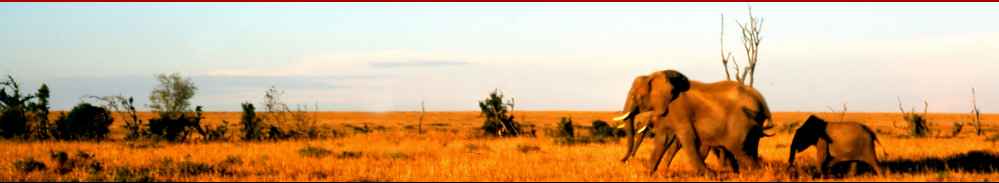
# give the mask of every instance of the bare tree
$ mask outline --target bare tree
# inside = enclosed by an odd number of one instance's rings
[[[980,113],[976,103],[975,89],[973,86],[971,90],[972,92],[972,113],[974,121],[973,122],[974,125],[976,130],[976,135],[980,135],[979,136],[983,135],[983,131],[981,130],[980,117]]]
[[[421,134],[423,133],[422,126],[423,121],[424,117],[425,111],[424,101],[421,101],[421,111],[418,124],[418,133]]]
[[[761,38],[760,35],[762,31],[762,18],[754,17],[752,14],[751,7],[749,7],[749,21],[745,24],[740,23],[737,21],[741,30],[743,43],[747,58],[748,65],[744,68],[740,68],[738,63],[735,61],[730,52],[726,54],[724,50],[724,16],[722,13],[721,34],[721,53],[720,53],[727,80],[732,80],[729,70],[728,63],[731,62],[734,66],[734,70],[735,80],[744,85],[747,79],[750,81],[748,85],[752,87],[754,83],[754,77],[756,65],[758,61],[758,52]]]
[[[731,79],[728,67],[728,63],[732,56],[731,52],[728,52],[726,57],[726,53],[724,49],[724,14],[721,14],[721,20],[720,43],[721,47],[720,52],[721,60],[723,64],[724,69],[726,78],[726,80],[731,80]]]
[[[916,113],[915,107],[907,113],[903,108],[901,101],[899,97],[897,97],[898,103],[899,108],[903,115],[903,119],[910,124],[909,125],[910,135],[918,137],[923,137],[929,133],[928,123],[926,117],[928,109],[928,103],[924,98],[924,113],[921,115]]]
[[[842,107],[840,112],[841,114],[841,120],[839,121],[845,121],[845,116],[848,109],[847,107],[847,103],[845,102],[843,102],[841,106]],[[836,111],[831,107],[830,106],[826,106],[830,111],[835,113]]]
[[[749,9],[749,22],[746,24],[739,24],[742,33],[743,45],[747,56],[747,60],[749,64],[744,72],[748,72],[749,85],[753,87],[754,81],[754,75],[756,66],[758,59],[758,50],[760,43],[760,34],[762,30],[762,19],[752,16],[752,11],[750,6]],[[745,79],[745,76],[742,78]]]

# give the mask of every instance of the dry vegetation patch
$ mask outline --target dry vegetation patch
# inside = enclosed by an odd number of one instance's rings
[[[780,129],[776,136],[763,138],[759,145],[764,164],[762,169],[737,174],[722,169],[714,158],[706,159],[710,169],[722,171],[714,178],[694,176],[685,154],[680,153],[671,165],[650,176],[643,165],[652,149],[651,145],[642,146],[634,159],[626,163],[618,161],[625,151],[623,142],[616,138],[607,138],[604,143],[578,143],[567,145],[558,143],[553,136],[498,138],[484,138],[474,135],[481,131],[482,119],[477,112],[429,112],[425,114],[424,133],[405,129],[403,125],[414,125],[418,113],[404,112],[370,113],[348,112],[324,112],[316,114],[320,126],[346,127],[383,126],[385,130],[347,135],[339,138],[266,141],[220,141],[189,143],[179,143],[148,141],[120,141],[125,135],[118,120],[111,127],[111,141],[28,141],[0,140],[0,162],[8,162],[0,166],[0,179],[7,181],[43,180],[58,181],[84,181],[93,180],[116,181],[221,181],[225,180],[248,181],[292,180],[297,181],[775,181],[798,181],[821,180],[844,181],[981,181],[999,176],[999,169],[992,162],[999,162],[999,146],[989,138],[994,134],[999,115],[981,115],[986,136],[976,136],[974,130],[965,130],[952,137],[946,129],[941,136],[933,135],[923,138],[906,138],[908,131],[890,126],[892,122],[903,123],[900,113],[847,113],[844,120],[859,121],[880,130],[878,134],[887,156],[878,148],[879,159],[887,174],[883,177],[868,175],[841,178],[817,176],[814,148],[801,152],[798,158],[800,172],[796,177],[787,173],[786,161],[792,132]],[[526,116],[534,126],[556,129],[563,117],[572,116],[572,121],[583,121],[584,125],[574,124],[574,137],[592,137],[595,131],[591,121],[611,119],[616,113],[609,112],[547,111],[543,112],[516,112],[516,116]],[[810,113],[777,112],[774,117],[777,128],[791,128]],[[239,121],[240,113],[205,112],[205,124],[215,125],[223,120]],[[966,114],[930,114],[925,117],[930,121],[955,121],[967,118]],[[76,162],[58,166],[59,159],[50,158],[53,151],[61,151]],[[950,123],[937,123],[929,128],[951,129]],[[98,171],[90,171],[89,162],[99,162],[102,168]],[[841,118],[840,113],[818,113],[820,117]],[[60,166],[74,167],[62,175],[55,169]],[[154,115],[139,113],[146,119]]]

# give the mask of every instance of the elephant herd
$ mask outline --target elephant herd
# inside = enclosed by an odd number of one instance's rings
[[[627,152],[620,161],[624,162],[634,155],[645,136],[654,133],[654,149],[649,160],[650,173],[655,173],[658,167],[664,160],[667,168],[678,151],[685,153],[698,174],[713,175],[703,162],[712,151],[723,167],[728,168],[735,172],[759,168],[762,160],[759,155],[758,146],[761,138],[773,136],[764,132],[774,126],[771,119],[772,115],[762,94],[755,89],[735,81],[722,81],[707,83],[688,79],[685,75],[675,70],[663,70],[636,77],[631,86],[621,115],[613,120],[622,121],[627,135]],[[796,131],[792,141],[788,163],[790,168],[794,166],[795,153],[802,151],[811,146],[816,145],[821,173],[828,173],[830,166],[839,162],[865,163],[872,167],[876,173],[881,174],[874,151],[875,134],[867,127],[859,123],[845,122],[828,122],[812,115]],[[635,121],[640,118],[647,120],[642,128],[636,132]]]

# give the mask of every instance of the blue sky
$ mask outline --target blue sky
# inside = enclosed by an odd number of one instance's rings
[[[420,101],[425,101],[429,110],[477,110],[476,102],[496,88],[515,98],[519,110],[619,110],[633,77],[664,69],[676,69],[699,81],[717,81],[725,78],[719,59],[720,14],[725,14],[725,49],[732,52],[740,63],[746,62],[735,21],[746,22],[746,3],[242,3],[71,3],[67,4],[9,3],[0,7],[0,74],[12,74],[32,93],[43,81],[51,87],[54,109],[67,109],[79,102],[82,95],[134,95],[141,106],[148,104],[149,91],[155,86],[154,74],[178,72],[191,77],[200,89],[192,102],[212,110],[236,111],[242,101],[262,103],[264,91],[272,85],[285,91],[288,104],[318,104],[322,110],[349,111],[385,111],[418,110]],[[999,43],[999,3],[752,3],[753,13],[765,20],[756,83],[774,111],[827,111],[847,102],[850,111],[897,111],[896,97],[900,97],[906,108],[920,106],[922,98],[930,101],[930,112],[968,112],[970,104],[970,87],[978,88],[978,106],[985,112],[997,112],[999,84],[988,79],[999,78]]]

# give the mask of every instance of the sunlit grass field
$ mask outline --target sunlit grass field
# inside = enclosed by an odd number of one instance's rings
[[[802,121],[811,113],[797,112],[778,112],[774,114],[777,136],[762,138],[759,149],[766,166],[758,170],[738,174],[723,170],[713,157],[707,159],[709,168],[720,171],[717,177],[696,177],[684,154],[680,153],[670,167],[662,167],[651,176],[644,164],[652,149],[652,140],[646,140],[635,158],[625,164],[619,161],[625,151],[623,138],[604,143],[560,144],[543,129],[555,128],[561,117],[571,117],[580,135],[589,135],[585,127],[595,120],[609,121],[617,112],[556,111],[530,111],[513,113],[519,122],[537,125],[537,137],[496,138],[479,136],[483,119],[478,112],[427,112],[422,123],[423,134],[418,132],[421,112],[325,112],[313,113],[319,120],[319,126],[340,131],[344,135],[326,139],[247,142],[236,140],[239,135],[239,112],[208,112],[204,123],[216,124],[224,120],[229,122],[232,141],[202,142],[197,139],[184,143],[121,140],[124,133],[119,120],[112,125],[110,140],[98,142],[88,141],[28,141],[6,140],[0,142],[0,181],[67,181],[151,179],[157,181],[265,181],[269,180],[288,181],[686,181],[804,181],[813,180],[836,181],[995,181],[999,178],[999,147],[990,137],[999,132],[996,128],[999,114],[982,115],[986,136],[975,136],[973,127],[967,124],[959,135],[951,136],[953,121],[971,121],[968,114],[929,113],[930,137],[916,138],[906,136],[906,125],[899,113],[817,113],[820,117],[834,121],[860,121],[878,131],[881,147],[877,148],[882,167],[888,172],[883,176],[867,175],[837,178],[815,177],[808,173],[793,178],[786,170],[788,147],[793,133],[779,128],[794,121]],[[52,151],[63,151],[73,155],[78,151],[90,152],[101,165],[100,170],[77,168],[63,174],[55,170],[57,163],[49,156]],[[27,173],[18,169],[13,162],[27,158],[33,158],[44,163],[49,169]],[[798,155],[799,168],[808,172],[815,172],[815,152],[812,148]],[[352,127],[367,126],[371,131],[361,132]],[[152,118],[152,113],[141,113],[144,118]]]

